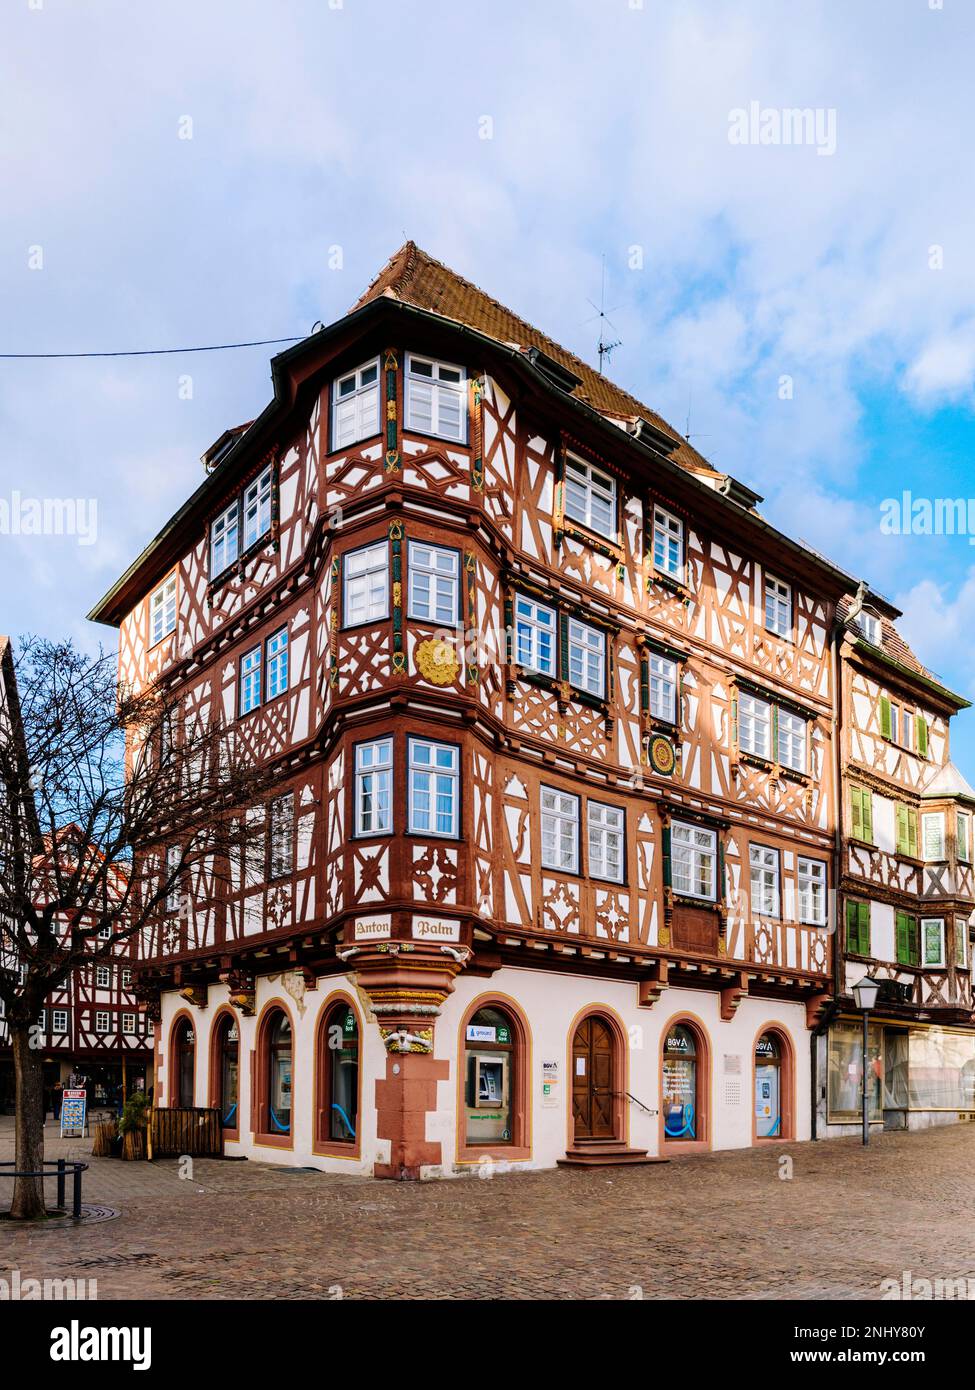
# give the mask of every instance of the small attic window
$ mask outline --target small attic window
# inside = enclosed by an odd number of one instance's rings
[[[882,626],[880,618],[876,615],[863,610],[857,617],[856,622],[859,629],[868,642],[879,648],[882,644]]]
[[[581,384],[582,379],[537,347],[531,347],[526,350],[526,355],[532,364],[549,382],[568,394]]]

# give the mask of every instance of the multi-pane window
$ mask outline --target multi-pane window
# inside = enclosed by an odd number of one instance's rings
[[[846,950],[853,955],[870,956],[870,937],[871,911],[869,902],[847,900],[845,905],[846,917]]]
[[[971,863],[972,856],[971,843],[971,815],[966,812],[958,811],[956,815],[957,829],[957,856],[960,862]]]
[[[566,459],[564,499],[565,516],[608,538],[614,540],[617,534],[616,513],[616,481],[612,477],[580,459],[571,456]]]
[[[175,630],[177,611],[177,578],[174,571],[152,594],[150,601],[150,645],[155,645]]]
[[[95,1016],[95,1032],[98,1034],[108,1034],[110,1030],[110,1014],[106,1011],[96,1011]]]
[[[954,927],[955,953],[955,964],[962,968],[967,968],[968,958],[968,927],[965,921],[956,917]]]
[[[216,577],[235,562],[239,553],[239,506],[236,499],[211,523],[210,534],[210,577]]]
[[[107,965],[97,965],[95,973],[95,982],[97,987],[102,988],[109,988],[111,985],[111,967]]]
[[[459,751],[456,745],[411,738],[409,742],[408,824],[410,832],[418,834],[457,837],[459,828]]]
[[[290,875],[293,869],[294,851],[294,793],[288,793],[273,800],[270,806],[270,821],[269,878],[274,879]]]
[[[929,861],[939,861],[945,859],[945,823],[944,812],[924,814],[921,819],[922,823],[924,858]]]
[[[717,833],[705,828],[674,822],[671,828],[671,851],[673,888],[678,894],[713,901],[716,897],[717,871]]]
[[[780,913],[779,856],[777,850],[759,845],[750,845],[749,850],[750,880],[751,890],[751,906],[753,914],[768,917],[778,917]]]
[[[457,623],[459,614],[459,556],[456,550],[442,548],[411,540],[409,547],[409,618],[452,626]]]
[[[519,665],[549,676],[555,676],[555,640],[557,616],[555,610],[522,595],[517,595],[515,605],[516,660]]]
[[[618,883],[623,882],[624,848],[624,809],[590,801],[587,805],[587,820],[590,876]]]
[[[166,849],[165,870],[167,887],[166,894],[166,910],[174,913],[180,909],[182,892],[179,870],[181,859],[181,851],[179,845],[171,845]]]
[[[407,358],[406,387],[406,428],[460,442],[467,442],[466,380],[464,368],[409,354]]]
[[[360,836],[389,833],[392,829],[392,739],[387,738],[357,745],[355,752],[355,785],[354,789],[355,807],[354,816],[355,834]]]
[[[742,751],[766,759],[770,758],[771,730],[771,707],[769,703],[743,691],[738,698],[738,742]]]
[[[777,712],[777,755],[779,763],[783,766],[801,773],[806,772],[806,720],[800,716],[780,708]]]
[[[266,699],[271,700],[288,689],[288,630],[285,626],[271,636],[266,642]]]
[[[867,843],[873,843],[872,798],[872,794],[869,789],[853,786],[850,790],[851,805],[850,803],[851,814],[850,833],[852,837]]]
[[[856,619],[857,625],[868,642],[879,647],[882,643],[882,627],[881,620],[875,615],[865,612],[861,612]]]
[[[61,1010],[57,1009],[52,1011],[52,1034],[65,1034],[68,1030],[68,1014],[66,1010]]]
[[[815,925],[825,925],[827,920],[827,910],[826,865],[824,861],[799,856],[797,866],[798,905],[800,922]]]
[[[123,1035],[134,1035],[136,1031],[136,1014],[127,1012],[122,1014],[122,1031]]]
[[[344,621],[347,626],[386,619],[388,615],[388,543],[384,540],[346,554],[343,564],[344,580]]]
[[[789,584],[767,575],[765,579],[765,626],[768,631],[784,637],[790,637],[792,629],[792,590]]]
[[[579,872],[579,825],[580,805],[578,796],[543,786],[540,789],[541,819],[541,862],[544,867],[574,873]]]
[[[605,633],[571,617],[568,621],[568,658],[569,662],[568,679],[573,686],[601,698],[605,697],[606,687],[606,640]]]
[[[262,647],[258,646],[245,653],[240,659],[240,681],[239,714],[245,715],[260,705],[261,697]]]
[[[132,970],[128,967],[122,967],[121,972],[121,987],[124,989],[129,989],[132,985]]]
[[[243,516],[244,550],[247,550],[271,529],[271,503],[273,479],[273,468],[269,465],[244,489],[242,510]]]
[[[905,708],[903,711],[902,722],[902,746],[909,751],[913,750],[914,746],[914,712]]]
[[[923,946],[923,965],[928,966],[942,967],[946,965],[944,920],[939,918],[923,919],[921,923]]]
[[[684,579],[684,542],[683,523],[659,506],[655,506],[653,513],[653,562],[656,570],[680,581]]]
[[[678,669],[675,661],[651,652],[648,659],[649,671],[649,684],[650,712],[653,718],[676,724],[677,677]]]
[[[332,435],[332,451],[341,449],[380,432],[379,361],[375,359],[338,378],[333,384]]]

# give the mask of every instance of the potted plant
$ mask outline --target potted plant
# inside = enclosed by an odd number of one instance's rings
[[[118,1125],[118,1132],[123,1141],[122,1158],[129,1160],[145,1158],[145,1135],[148,1116],[149,1102],[144,1092],[136,1091],[126,1100]]]

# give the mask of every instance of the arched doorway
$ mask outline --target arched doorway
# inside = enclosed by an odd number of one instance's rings
[[[193,1108],[194,1102],[195,1035],[191,1020],[184,1015],[177,1019],[173,1029],[170,1053],[171,1059],[170,1086],[170,1105],[179,1108]]]
[[[617,1103],[617,1045],[612,1026],[606,1018],[598,1014],[591,1014],[580,1021],[574,1034],[572,1052],[572,1096],[574,1136],[576,1140],[615,1138],[618,1109]]]
[[[227,1011],[217,1017],[211,1047],[211,1104],[219,1108],[224,1135],[235,1134],[239,1131],[239,1032],[236,1018]]]
[[[787,1036],[777,1027],[769,1027],[759,1034],[754,1044],[754,1095],[753,1106],[755,1139],[787,1140],[793,1138],[793,1061],[791,1044]]]

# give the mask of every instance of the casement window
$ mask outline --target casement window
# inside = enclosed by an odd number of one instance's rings
[[[778,851],[761,845],[750,845],[749,850],[751,905],[753,915],[768,917],[780,917],[780,880]]]
[[[108,924],[99,927],[97,935],[99,940],[108,940],[111,936],[111,928]]]
[[[273,800],[270,805],[269,828],[269,880],[292,875],[294,860],[294,833],[295,821],[293,793],[288,793]]]
[[[886,696],[881,696],[879,702],[881,734],[884,739],[897,744],[901,744],[901,711],[899,706],[895,704]],[[920,728],[917,729],[919,745],[920,744],[921,734]],[[926,727],[925,729],[925,752],[926,750]]]
[[[882,645],[882,627],[881,620],[876,615],[863,611],[857,616],[856,623],[862,635],[872,644],[878,647]]]
[[[717,836],[715,831],[674,821],[671,828],[671,851],[673,890],[680,895],[711,901],[716,900],[717,886]]]
[[[288,670],[288,654],[289,642],[287,625],[267,639],[265,652],[266,664],[266,699],[269,701],[287,690],[289,677]]]
[[[677,722],[677,699],[678,669],[677,662],[651,652],[648,657],[650,714],[653,718],[673,724]]]
[[[799,922],[823,927],[827,922],[827,891],[826,862],[802,856],[798,856],[797,867],[797,875]]]
[[[768,760],[771,755],[771,707],[769,703],[743,691],[738,697],[738,734],[739,746],[742,751]]]
[[[459,553],[455,550],[442,548],[411,540],[409,544],[409,606],[408,615],[410,619],[454,627],[459,619]]]
[[[96,1011],[95,1016],[95,1030],[96,1034],[104,1035],[109,1033],[110,1029],[110,1014],[106,1011]]]
[[[580,797],[543,786],[540,790],[541,822],[541,862],[543,867],[575,874],[579,872],[579,831]]]
[[[967,968],[968,960],[968,927],[966,922],[956,917],[954,921],[955,965],[961,968]]]
[[[601,879],[616,883],[623,883],[625,816],[624,809],[591,801],[587,802],[587,820],[589,861],[588,868],[590,877]]]
[[[406,428],[462,443],[467,443],[466,373],[462,367],[408,354],[407,358],[406,379]]]
[[[765,581],[765,624],[766,630],[782,637],[790,637],[792,632],[792,591],[790,585],[766,574]]]
[[[806,769],[807,735],[806,720],[794,713],[780,708],[776,711],[777,734],[777,757],[780,765],[804,774]]]
[[[576,619],[569,617],[567,627],[568,651],[568,678],[571,685],[599,698],[606,698],[606,633]]]
[[[122,1014],[122,1035],[134,1035],[136,1032],[136,1014],[127,1012]]]
[[[895,807],[895,828],[896,836],[895,845],[897,854],[916,859],[919,855],[918,824],[918,814],[916,810],[902,803],[898,803]]]
[[[966,812],[958,811],[956,815],[957,833],[957,857],[960,862],[967,863],[972,863],[971,832],[971,815]]]
[[[923,836],[923,858],[928,861],[940,861],[945,859],[945,818],[942,812],[924,814],[921,819]]]
[[[410,833],[457,838],[459,831],[459,748],[453,744],[443,744],[415,738],[409,738],[408,825]]]
[[[98,988],[111,988],[111,967],[107,965],[100,965],[96,967],[95,976],[95,983]]]
[[[556,673],[556,645],[557,618],[556,610],[524,596],[517,594],[515,602],[515,634],[516,660],[519,665],[545,675],[554,677]]]
[[[273,480],[273,468],[269,465],[244,489],[242,503],[244,546],[245,552],[271,529],[271,504]]]
[[[343,606],[345,626],[353,626],[368,622],[385,620],[388,616],[389,574],[388,543],[383,541],[346,553],[343,563],[344,601]]]
[[[869,902],[848,900],[845,905],[846,925],[846,951],[851,954],[870,957],[871,952],[870,935],[871,911]]]
[[[236,561],[239,554],[239,506],[236,500],[211,522],[210,535],[210,578],[216,577]]]
[[[177,577],[175,571],[152,593],[150,601],[150,645],[154,646],[175,630],[177,613]]]
[[[914,712],[904,708],[902,718],[902,746],[909,751],[913,751],[914,747]]]
[[[265,816],[263,811],[257,808],[251,808],[242,824],[243,876],[242,887],[247,890],[266,882],[267,863],[266,854],[267,842]]]
[[[66,1010],[56,1009],[52,1011],[52,1033],[58,1035],[66,1034],[68,1030],[68,1014]]]
[[[121,987],[124,989],[129,989],[132,985],[132,970],[128,967],[123,967],[121,970]]]
[[[240,686],[239,705],[239,714],[243,717],[261,704],[262,649],[260,645],[245,653],[239,660],[239,682]]]
[[[682,582],[684,578],[684,531],[682,522],[659,506],[655,506],[653,512],[653,532],[652,541],[654,569]]]
[[[178,870],[181,859],[181,851],[179,845],[172,845],[167,848],[165,861],[167,889],[166,896],[166,910],[171,913],[179,911],[181,905],[182,887]]]
[[[355,751],[354,812],[355,835],[360,836],[386,834],[392,831],[392,771],[393,740],[387,738],[357,745]]]
[[[920,936],[917,918],[899,910],[895,915],[895,949],[897,963],[907,965],[920,965]]]
[[[923,946],[923,966],[943,967],[946,965],[945,942],[945,924],[942,918],[929,918],[921,920],[921,927]]]
[[[873,842],[872,794],[869,789],[853,786],[850,790],[850,833],[852,838],[871,844]]]
[[[380,383],[379,360],[377,358],[334,380],[332,392],[332,430],[331,447],[333,452],[360,440],[366,439],[380,432]]]
[[[565,473],[564,510],[567,517],[608,539],[616,540],[617,534],[617,491],[615,479],[583,460],[570,455],[566,460]]]

